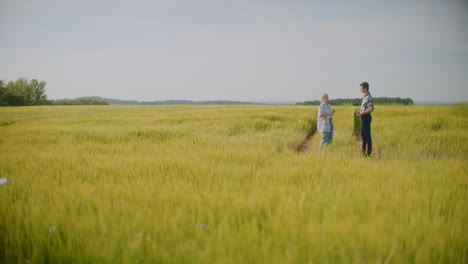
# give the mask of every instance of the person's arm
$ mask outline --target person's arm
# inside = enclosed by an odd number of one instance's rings
[[[358,117],[362,117],[364,115],[372,113],[374,110],[373,102],[374,101],[370,100],[366,103],[368,104],[368,109],[364,111],[360,112],[358,112],[356,113]]]
[[[369,109],[367,110],[366,110],[362,112],[357,112],[357,114],[360,118],[361,117],[364,115],[369,114],[373,112],[373,109]]]
[[[335,112],[335,110],[332,110],[332,112],[326,114],[322,114],[318,117],[323,118],[330,116],[333,116]],[[323,112],[321,108],[320,111],[321,114]]]
[[[332,113],[324,114],[319,116],[320,118],[324,118],[330,116],[334,115],[333,114],[333,111]]]

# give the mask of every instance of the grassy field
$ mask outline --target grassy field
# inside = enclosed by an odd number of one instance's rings
[[[353,107],[336,107],[334,141],[329,147],[318,149],[321,134],[314,135],[305,153],[295,151],[306,135],[317,110],[316,106],[57,106],[0,108],[0,177],[6,177],[10,183],[0,187],[0,263],[468,263],[468,105],[449,106],[376,106],[372,126],[375,153],[369,158],[361,156],[358,143],[353,136]]]

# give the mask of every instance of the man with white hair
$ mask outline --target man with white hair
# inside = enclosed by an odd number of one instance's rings
[[[332,117],[336,111],[331,109],[331,107],[329,103],[329,99],[328,94],[324,93],[321,98],[321,103],[318,109],[317,126],[317,131],[322,133],[322,140],[319,146],[327,145],[331,143],[333,138],[333,134],[334,126]]]

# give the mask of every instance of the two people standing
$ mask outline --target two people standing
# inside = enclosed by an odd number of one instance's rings
[[[372,118],[371,114],[374,110],[373,102],[373,98],[369,92],[369,85],[367,82],[360,83],[361,92],[365,95],[362,100],[361,107],[360,111],[355,114],[361,118],[362,153],[368,157],[372,151],[371,124]],[[332,142],[333,136],[334,125],[332,117],[335,113],[335,110],[332,110],[329,103],[329,99],[328,94],[323,94],[321,98],[321,103],[318,110],[317,125],[317,131],[322,133],[322,139],[319,147],[330,144]]]

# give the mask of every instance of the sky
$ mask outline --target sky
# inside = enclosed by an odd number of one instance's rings
[[[0,80],[15,80],[21,77],[46,81],[46,93],[49,99],[58,99],[90,96],[143,101],[168,100],[228,100],[269,102],[318,100],[323,93],[328,93],[331,98],[357,98],[362,96],[358,85],[365,80],[370,84],[370,92],[375,97],[399,97],[422,101],[468,102],[468,0],[357,0],[353,1],[257,0],[127,0],[0,0]]]

